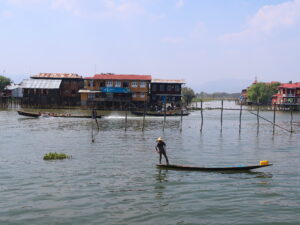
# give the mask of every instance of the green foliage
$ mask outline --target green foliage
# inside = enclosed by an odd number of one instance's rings
[[[3,91],[5,87],[11,83],[11,80],[9,78],[2,76],[0,76],[0,92],[2,89]]]
[[[182,88],[182,91],[183,99],[186,104],[187,105],[189,105],[192,101],[194,97],[195,99],[195,94],[193,90],[193,89],[187,87],[183,87],[185,88]]]
[[[278,85],[279,87],[280,83],[274,83],[270,84],[262,83],[258,83],[251,85],[247,92],[248,96],[248,100],[258,104],[270,104],[272,96],[277,93],[278,89]]]
[[[63,153],[59,153],[53,152],[55,153],[50,152],[46,154],[45,154],[43,158],[45,160],[59,160],[69,158],[70,158],[72,157],[68,155]]]

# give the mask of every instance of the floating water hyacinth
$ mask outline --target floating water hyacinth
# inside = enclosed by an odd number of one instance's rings
[[[45,160],[60,160],[68,158],[70,158],[72,157],[68,155],[63,153],[50,152],[46,154],[45,154],[43,158]]]

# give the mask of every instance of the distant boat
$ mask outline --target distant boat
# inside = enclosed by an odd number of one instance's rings
[[[149,111],[145,113],[145,115],[150,116],[166,116],[164,115],[169,116],[187,116],[190,114],[186,111],[183,111],[181,114],[181,111],[168,111],[165,113],[162,111],[163,112]],[[144,115],[144,112],[142,111],[131,111],[131,113],[135,115],[142,116]]]
[[[270,163],[266,165],[243,165],[237,166],[219,167],[199,167],[183,165],[168,164],[170,165],[162,164],[158,164],[157,167],[161,169],[169,169],[178,170],[197,171],[217,172],[230,171],[248,171],[254,169],[262,168],[263,167],[272,166],[272,163]]]
[[[22,111],[17,111],[19,115],[30,117],[32,117],[36,118],[41,116],[42,115],[38,113],[34,113]]]

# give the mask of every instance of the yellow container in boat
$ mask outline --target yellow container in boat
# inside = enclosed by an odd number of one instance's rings
[[[265,161],[260,161],[260,165],[268,165],[269,163],[269,161],[267,160],[263,160]]]

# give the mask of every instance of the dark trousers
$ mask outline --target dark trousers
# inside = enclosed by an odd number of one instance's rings
[[[166,154],[166,151],[164,150],[159,150],[159,157],[160,155],[159,161],[161,165],[162,154],[165,158],[166,160],[167,165],[168,163],[169,165],[169,161],[168,158]]]

